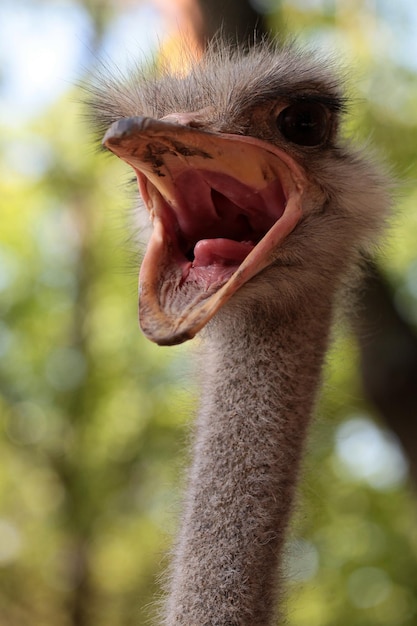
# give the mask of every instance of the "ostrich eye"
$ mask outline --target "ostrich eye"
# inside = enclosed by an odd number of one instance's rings
[[[290,105],[278,114],[277,123],[278,129],[287,140],[298,145],[307,146],[317,146],[323,143],[328,136],[329,120],[327,109],[322,105],[318,103],[304,102],[301,102]]]

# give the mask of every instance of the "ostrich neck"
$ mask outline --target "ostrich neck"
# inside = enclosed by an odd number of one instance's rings
[[[266,308],[225,310],[219,314],[208,333],[202,365],[203,393],[181,529],[175,550],[164,624],[190,626],[268,626],[276,617],[275,605],[279,591],[279,562],[295,489],[303,445],[318,386],[331,320],[330,302],[326,302],[306,310],[285,321],[279,320],[283,313]]]

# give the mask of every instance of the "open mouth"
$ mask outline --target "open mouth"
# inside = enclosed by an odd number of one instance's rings
[[[277,220],[283,215],[286,201],[280,182],[277,180],[261,191],[253,191],[250,187],[226,174],[194,169],[186,169],[172,179],[181,202],[172,207],[161,193],[143,174],[139,174],[139,183],[142,195],[148,207],[152,205],[153,219],[160,219],[171,243],[173,260],[182,268],[182,281],[197,281],[205,290],[217,286],[229,278]],[[267,194],[274,196],[275,202],[272,206],[268,201]]]
[[[149,338],[162,345],[179,343],[194,336],[226,301],[247,281],[273,262],[278,246],[297,224],[301,216],[301,199],[304,178],[300,169],[287,154],[265,142],[249,137],[207,132],[166,121],[135,117],[119,120],[110,127],[103,141],[105,146],[132,166],[137,174],[139,189],[152,221],[153,230],[140,272],[140,295],[139,306],[141,327]]]

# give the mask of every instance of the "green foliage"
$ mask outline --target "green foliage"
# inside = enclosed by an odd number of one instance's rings
[[[1,262],[2,320],[0,327],[0,409],[1,421],[0,530],[1,622],[9,624],[80,624],[89,618],[93,624],[127,623],[138,605],[148,603],[166,540],[167,518],[175,507],[176,455],[183,436],[184,392],[178,384],[177,370],[181,365],[181,351],[160,350],[143,339],[137,329],[136,276],[126,269],[131,261],[122,232],[122,205],[119,181],[122,174],[119,164],[94,153],[80,118],[81,107],[70,102],[81,96],[72,94],[30,125],[27,137],[28,150],[42,140],[50,152],[40,176],[27,176],[8,168],[7,152],[3,157]]]
[[[193,388],[187,374],[191,348],[157,348],[145,340],[137,329],[136,284],[125,228],[130,198],[122,193],[120,183],[128,174],[120,163],[95,153],[81,118],[80,94],[72,92],[18,131],[1,127],[4,149],[0,156],[0,459],[0,623],[10,626],[104,626],[144,624],[153,610],[148,605],[159,592],[155,580],[166,565],[165,558],[176,523],[188,419],[194,414]],[[302,491],[286,560],[290,594],[286,605],[290,626],[373,625],[401,626],[415,623],[417,612],[417,540],[415,530],[416,506],[407,484],[406,461],[394,463],[397,445],[376,425],[375,434],[387,438],[385,473],[370,476],[345,463],[340,443],[343,423],[362,429],[375,417],[362,396],[357,373],[357,355],[352,339],[342,336],[330,356],[324,394],[312,434]],[[415,73],[391,65],[381,71],[365,43],[366,28],[357,28],[358,1],[352,10],[337,11],[338,3],[324,3],[331,11],[304,3],[284,3],[279,18],[310,39],[339,36],[342,47],[361,59],[361,73],[370,77],[357,94],[368,99],[359,103],[350,128],[363,140],[371,133],[373,142],[406,182],[400,203],[401,211],[383,258],[400,306],[411,321],[417,324],[415,174],[417,80]],[[382,95],[388,93],[398,94],[391,105]]]
[[[390,433],[369,421],[377,417],[361,396],[357,357],[351,341],[340,337],[330,355],[325,389],[318,413],[318,419],[312,429],[310,446],[302,481],[302,492],[293,529],[293,537],[289,543],[287,564],[290,594],[288,602],[289,623],[293,626],[328,626],[348,624],[358,626],[415,624],[417,595],[416,573],[417,544],[414,530],[417,510],[414,494],[406,487],[407,466],[400,454],[395,461],[397,443]],[[388,446],[378,466],[360,466],[363,455],[371,460],[377,449],[379,435]],[[362,442],[353,438],[348,449],[349,437],[357,428],[361,431]]]

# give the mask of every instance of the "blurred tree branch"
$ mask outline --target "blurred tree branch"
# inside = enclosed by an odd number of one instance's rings
[[[265,16],[258,12],[249,1],[232,0],[227,2],[223,0],[198,0],[204,16],[203,22],[205,26],[205,31],[203,35],[205,42],[209,42],[217,33],[222,32],[225,38],[245,44],[256,36],[258,38],[268,35],[268,30]]]
[[[417,482],[417,369],[417,337],[411,328],[401,316],[395,306],[392,292],[387,281],[374,263],[368,261],[361,298],[361,315],[356,330],[361,354],[363,385],[366,394],[386,423],[398,437],[409,459],[411,477]]]

